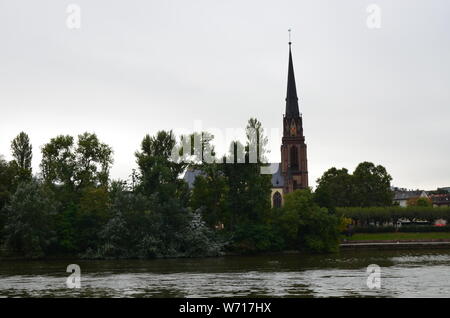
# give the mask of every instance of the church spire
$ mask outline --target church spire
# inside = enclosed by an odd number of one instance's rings
[[[289,41],[289,55],[288,78],[287,90],[286,103],[286,114],[285,112],[286,117],[299,117],[299,113],[298,100],[293,66],[291,48],[291,41]]]

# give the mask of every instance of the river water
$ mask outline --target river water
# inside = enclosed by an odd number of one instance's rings
[[[357,250],[347,251],[343,250],[339,254],[325,255],[281,254],[254,256],[230,256],[218,258],[184,259],[94,261],[78,260],[18,261],[0,261],[0,297],[260,297],[450,297],[450,250],[401,250],[395,251]],[[73,263],[81,267],[81,288],[77,289],[66,288],[67,266]],[[381,268],[381,288],[370,289],[367,285],[367,266],[371,264],[378,264]]]

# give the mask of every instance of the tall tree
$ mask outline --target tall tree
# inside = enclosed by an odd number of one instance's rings
[[[373,206],[388,206],[392,205],[393,195],[390,182],[391,182],[392,178],[386,171],[385,167],[368,162],[361,162],[356,168],[353,174],[356,192],[355,205],[364,207]]]
[[[249,158],[248,147],[246,149],[244,162],[240,162],[238,154],[243,147],[239,142],[234,142],[230,147],[230,153],[228,157],[234,159],[223,164],[223,173],[227,180],[228,196],[227,200],[229,207],[230,219],[229,229],[233,231],[236,225],[245,223],[262,222],[268,214],[270,209],[270,201],[271,175],[261,174],[260,170],[262,163],[249,163]]]
[[[291,248],[306,249],[315,252],[333,252],[338,250],[339,236],[339,228],[340,222],[337,216],[329,213],[327,209],[319,207],[313,200],[313,196],[310,189],[301,189],[285,195],[285,203],[278,218],[277,222],[281,229],[281,232]]]
[[[337,169],[333,167],[326,171],[317,181],[317,187],[314,196],[316,202],[321,206],[332,210],[336,207],[346,207],[354,205],[355,190],[353,176],[349,174],[347,169],[343,168],[341,169]]]
[[[67,135],[60,135],[51,139],[49,143],[45,144],[42,149],[42,155],[41,168],[44,179],[48,184],[55,184],[73,188],[75,187],[76,163],[76,157],[74,149],[74,137]]]
[[[251,118],[248,122],[246,128],[246,135],[247,139],[245,145],[237,141],[231,142],[228,154],[222,158],[221,163],[210,164],[206,163],[195,168],[202,170],[202,175],[196,178],[191,203],[193,208],[200,208],[208,225],[212,227],[221,223],[227,231],[233,232],[238,225],[263,222],[270,210],[271,175],[261,174],[261,167],[264,166],[267,141],[262,125],[257,119]]]
[[[108,184],[110,167],[113,163],[113,158],[112,156],[113,152],[111,147],[104,143],[100,142],[96,134],[88,133],[87,132],[78,136],[78,141],[76,150],[77,168],[77,178],[79,181],[78,187],[81,188],[88,186],[101,186],[106,187]]]
[[[95,249],[99,241],[99,234],[107,222],[110,217],[110,198],[106,188],[104,187],[85,187],[82,191],[81,196],[76,213],[74,225],[77,234],[75,240],[77,248],[80,252],[86,251],[88,249]]]
[[[388,206],[392,205],[393,194],[390,188],[390,182],[392,178],[383,166],[374,164],[370,162],[362,162],[356,168],[353,174],[349,174],[347,168],[340,169],[332,168],[326,171],[317,181],[317,188],[315,194],[315,200],[321,206],[326,207],[332,210],[336,207],[358,207],[381,206]]]
[[[51,139],[42,149],[42,158],[41,167],[44,178],[48,183],[67,187],[74,190],[81,190],[86,187],[97,186],[107,186],[109,178],[109,171],[113,161],[111,147],[99,141],[97,134],[85,133],[78,136],[78,141],[76,147],[72,136],[65,136],[61,135]]]
[[[16,170],[11,163],[6,162],[0,154],[0,245],[2,244],[3,238],[3,230],[6,220],[6,214],[4,208],[10,201],[11,196],[15,191],[16,185],[15,178],[16,174]]]
[[[39,257],[44,256],[53,238],[52,214],[56,212],[56,205],[50,193],[35,179],[28,183],[21,183],[6,208],[7,220],[5,226],[5,240],[7,249],[11,252],[20,254],[29,257]]]
[[[18,170],[17,173],[18,181],[22,182],[31,180],[32,174],[32,165],[31,167],[32,159],[32,146],[29,137],[25,132],[21,132],[20,134],[13,139],[11,143],[11,147],[12,155],[14,159],[13,161]]]
[[[0,212],[4,206],[9,202],[10,197],[15,191],[15,179],[14,181],[16,171],[12,165],[12,164],[5,161],[1,155],[0,158]]]
[[[190,203],[192,208],[199,211],[203,217],[207,225],[212,228],[228,222],[227,204],[228,194],[227,180],[223,174],[220,164],[216,163],[206,164],[201,167],[203,174],[196,177]]]
[[[268,143],[268,139],[265,135],[262,123],[255,118],[249,118],[246,128],[247,145],[247,150],[249,154],[249,163],[257,163],[261,164],[267,161],[267,153],[269,152],[267,148]]]
[[[140,174],[140,190],[147,195],[155,195],[158,200],[162,202],[171,198],[175,197],[179,198],[184,195],[182,192],[186,192],[184,182],[178,178],[188,164],[184,162],[177,162],[172,160],[172,152],[176,145],[176,138],[171,131],[160,131],[154,136],[146,135],[142,141],[141,146],[141,151],[135,153]]]
[[[42,158],[41,167],[46,185],[54,191],[57,200],[61,205],[60,212],[54,217],[59,247],[59,252],[82,252],[88,248],[95,248],[95,242],[98,237],[98,233],[106,222],[107,212],[109,205],[109,195],[107,191],[110,167],[113,162],[111,147],[101,142],[95,134],[85,133],[78,136],[76,144],[73,136],[61,135],[51,139],[42,149]]]

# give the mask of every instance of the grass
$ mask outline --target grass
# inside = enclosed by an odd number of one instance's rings
[[[349,241],[378,241],[387,240],[385,241],[394,240],[420,240],[443,239],[450,239],[450,232],[426,232],[420,233],[416,232],[410,233],[395,232],[393,233],[357,233],[350,237],[346,239]]]

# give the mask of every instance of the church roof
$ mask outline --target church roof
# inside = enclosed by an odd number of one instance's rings
[[[271,179],[273,189],[274,188],[280,188],[284,187],[284,178],[282,174],[281,173],[281,163],[270,164],[272,165],[278,165],[276,172],[273,173]],[[192,189],[195,181],[196,177],[200,175],[204,175],[203,171],[189,168],[185,173],[183,180],[188,183],[189,188]]]
[[[278,168],[276,172],[272,174],[272,186],[273,188],[277,188],[280,187],[280,188],[284,187],[284,178],[281,172],[281,163],[276,163],[278,164]]]
[[[394,201],[401,200],[406,200],[423,196],[427,196],[425,191],[421,190],[417,190],[413,191],[405,190],[407,191],[394,191]]]
[[[205,174],[203,172],[203,171],[189,168],[188,169],[185,173],[184,177],[183,178],[184,181],[187,182],[190,189],[193,188],[194,183],[197,176]]]
[[[287,88],[286,103],[286,114],[285,112],[286,117],[299,117],[299,113],[298,98],[297,94],[295,78],[292,58],[291,47],[291,42],[289,42],[289,55],[288,78]]]

